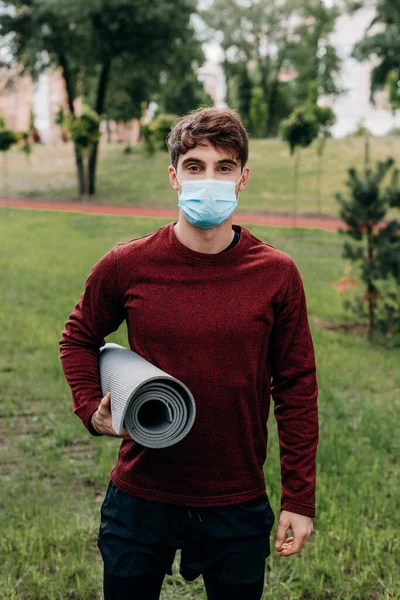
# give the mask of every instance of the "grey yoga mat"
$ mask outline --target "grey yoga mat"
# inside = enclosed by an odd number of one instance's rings
[[[155,366],[133,351],[113,343],[106,343],[100,350],[100,375],[103,397],[111,391],[112,428],[120,435],[124,426],[132,438],[142,445],[151,448],[163,448],[176,444],[187,435],[194,423],[196,410],[194,398],[189,389],[180,381]]]

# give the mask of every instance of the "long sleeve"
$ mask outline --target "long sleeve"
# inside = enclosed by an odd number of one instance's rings
[[[90,424],[90,418],[100,403],[102,396],[99,367],[99,348],[105,344],[105,337],[117,329],[125,318],[125,312],[121,299],[119,289],[118,264],[118,248],[116,245],[93,266],[85,284],[85,289],[67,321],[59,341],[61,361],[67,383],[71,386],[73,412],[81,419],[84,425],[92,435],[98,435]]]
[[[313,343],[308,321],[305,295],[301,276],[294,262],[292,262],[288,279],[288,284],[283,298],[277,307],[270,349],[272,382],[270,391],[274,401],[274,414],[277,421],[280,455],[282,492],[281,497],[281,509],[315,517],[316,454],[319,437],[316,367]]]

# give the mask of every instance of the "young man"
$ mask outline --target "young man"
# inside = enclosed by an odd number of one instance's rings
[[[263,469],[267,447],[267,422],[272,394],[279,435],[282,495],[275,547],[282,558],[300,552],[313,530],[318,434],[317,388],[315,358],[301,276],[291,256],[258,239],[247,228],[232,224],[232,215],[249,179],[247,134],[235,111],[205,108],[178,119],[167,139],[171,158],[169,181],[178,194],[179,218],[148,235],[117,244],[95,264],[87,280],[85,290],[66,323],[60,342],[62,366],[72,391],[73,410],[92,434],[123,437],[102,507],[98,543],[104,563],[104,599],[158,599],[165,573],[171,574],[176,549],[181,548],[180,574],[189,582],[202,574],[209,600],[261,599],[264,582],[265,560],[270,554],[269,538],[275,518],[266,491]],[[111,425],[110,394],[102,398],[98,365],[99,349],[125,319],[130,348],[158,367],[184,382],[195,396],[197,418],[189,434],[176,445],[163,449],[147,449],[131,439],[125,430],[117,436]]]

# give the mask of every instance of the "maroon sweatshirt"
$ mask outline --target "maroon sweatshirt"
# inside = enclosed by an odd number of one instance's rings
[[[178,240],[172,222],[148,235],[115,245],[93,266],[84,291],[65,325],[60,342],[61,360],[66,379],[72,390],[73,410],[91,433],[89,420],[102,398],[99,371],[99,348],[105,344],[105,338],[126,320],[129,347],[154,365],[185,383],[193,394],[196,404],[196,420],[185,439],[170,447],[161,449],[146,448],[132,440],[122,440],[116,464],[110,473],[113,483],[123,491],[142,498],[187,506],[222,506],[254,499],[266,490],[263,468],[267,451],[267,422],[272,394],[279,436],[281,471],[281,509],[315,517],[316,451],[319,437],[315,354],[308,321],[303,283],[297,267],[289,255],[260,240],[243,226],[232,225],[241,235],[238,243],[223,253],[207,254],[191,250]]]

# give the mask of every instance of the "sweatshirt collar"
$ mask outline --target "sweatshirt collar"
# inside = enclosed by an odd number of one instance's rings
[[[214,265],[232,262],[242,255],[247,249],[249,245],[250,239],[246,229],[240,225],[232,224],[232,228],[240,233],[240,238],[237,244],[233,247],[226,251],[212,254],[199,252],[193,250],[182,244],[176,235],[174,228],[177,221],[175,221],[166,225],[167,242],[173,250],[180,255],[185,258],[190,262],[197,264]]]

